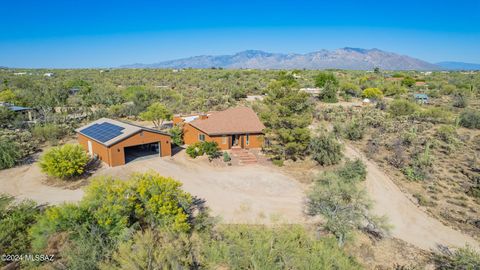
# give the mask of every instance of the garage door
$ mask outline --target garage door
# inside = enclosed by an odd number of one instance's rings
[[[157,141],[156,143],[152,143],[133,146],[127,147],[124,148],[125,159],[125,163],[146,159],[154,157],[158,157],[160,152],[160,145]]]

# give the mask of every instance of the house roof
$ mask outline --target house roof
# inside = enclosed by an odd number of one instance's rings
[[[115,120],[107,118],[101,118],[84,126],[75,130],[77,132],[108,147],[117,143],[138,133],[142,131],[147,131],[169,136],[171,135],[168,133],[153,129],[144,127],[130,123],[122,121]],[[112,124],[116,129],[111,133],[108,127],[112,127]],[[106,129],[105,124],[109,125]]]
[[[418,93],[416,94],[414,94],[415,99],[416,98],[423,99],[428,99],[428,96],[426,94]]]
[[[12,104],[4,102],[0,102],[0,106],[6,107],[8,109],[15,112],[19,111],[23,111],[32,110],[32,108],[26,107],[16,106]]]
[[[190,122],[189,124],[209,135],[237,134],[248,133],[261,133],[265,127],[256,114],[251,108],[241,106],[227,109],[228,110],[213,113],[209,115],[207,119],[196,119]]]

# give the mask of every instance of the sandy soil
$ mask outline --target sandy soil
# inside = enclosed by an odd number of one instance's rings
[[[403,240],[425,250],[435,250],[439,244],[451,247],[462,247],[468,244],[478,250],[480,250],[480,245],[473,238],[451,228],[446,226],[423,211],[414,204],[375,163],[370,161],[362,154],[350,145],[345,145],[345,155],[352,159],[357,158],[361,158],[367,166],[367,177],[366,184],[367,190],[371,198],[375,201],[374,208],[374,212],[378,215],[385,215],[389,218],[389,223],[393,225],[392,236]]]
[[[193,160],[185,156],[183,151],[173,157],[165,158],[154,158],[132,163],[122,166],[100,170],[96,175],[106,175],[124,179],[134,172],[145,172],[151,170],[155,171],[164,176],[172,177],[182,182],[185,190],[193,195],[206,200],[206,204],[211,208],[213,215],[219,216],[224,223],[257,223],[266,224],[279,222],[286,223],[301,223],[306,221],[303,213],[304,199],[304,187],[295,180],[273,168],[261,165],[255,165],[224,167],[211,166],[205,159],[199,158]]]
[[[20,166],[5,170],[0,170],[0,193],[5,193],[14,196],[18,199],[30,199],[42,204],[48,203],[53,204],[57,204],[65,202],[72,202],[80,200],[83,195],[83,191],[79,189],[73,190],[65,189],[60,187],[56,187],[45,184],[47,181],[47,177],[41,171],[36,162],[32,164]]]
[[[172,177],[182,182],[184,189],[193,195],[206,200],[206,204],[211,208],[213,215],[220,217],[223,222],[230,223],[257,223],[266,224],[279,222],[286,223],[301,223],[306,221],[303,213],[304,197],[304,187],[292,178],[282,173],[278,169],[267,166],[259,165],[220,167],[209,164],[207,160],[200,158],[193,160],[185,156],[183,151],[173,157],[165,158],[154,158],[130,163],[126,165],[112,168],[104,167],[98,170],[93,176],[111,176],[122,179],[127,179],[132,173],[153,170],[164,176]],[[81,200],[83,193],[82,189],[71,190],[45,184],[49,182],[36,163],[0,171],[0,193],[10,194],[20,199],[28,198],[40,203],[47,203],[56,204],[64,202]]]

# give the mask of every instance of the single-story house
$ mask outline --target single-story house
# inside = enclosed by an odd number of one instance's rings
[[[33,108],[27,107],[17,106],[13,104],[5,102],[0,102],[0,106],[3,107],[4,107],[18,115],[22,115],[23,117],[29,121],[34,121],[36,116],[35,114],[35,110]]]
[[[183,132],[184,142],[188,145],[203,141],[212,141],[217,142],[218,146],[223,150],[231,149],[232,147],[243,148],[261,148],[263,144],[263,131],[265,127],[256,114],[251,108],[240,106],[217,112],[213,112],[206,114],[196,115],[192,115],[185,117],[176,116],[173,120],[174,124],[183,123]]]
[[[153,129],[144,127],[121,121],[114,120],[106,118],[102,118],[91,123],[76,130],[78,134],[78,141],[91,156],[96,156],[111,167],[116,166],[123,165],[131,161],[148,156],[171,156],[171,136],[167,133]]]
[[[427,104],[429,99],[428,95],[420,93],[416,93],[418,94],[414,94],[414,98],[417,103],[423,104]]]

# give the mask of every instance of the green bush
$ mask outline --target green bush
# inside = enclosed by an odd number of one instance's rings
[[[45,124],[43,125],[35,125],[32,130],[32,135],[36,138],[43,142],[48,141],[54,143],[58,142],[56,141],[60,139],[61,139],[64,134],[63,130],[58,126],[54,124]]]
[[[418,105],[415,103],[402,99],[396,99],[390,103],[388,107],[388,111],[391,115],[395,117],[402,116],[408,116],[414,114],[418,109]]]
[[[183,135],[183,128],[180,126],[176,125],[170,129],[169,132],[172,138],[172,141],[175,145],[180,146],[184,144]]]
[[[310,142],[309,149],[313,159],[321,165],[331,165],[339,163],[343,156],[342,149],[343,151],[342,145],[338,142],[333,134],[329,133],[323,133],[316,137],[312,138]]]
[[[414,116],[415,119],[423,121],[427,121],[433,123],[446,123],[451,122],[451,120],[452,116],[450,112],[444,108],[437,107],[433,107],[431,108],[423,109],[417,110],[417,111]]]
[[[455,127],[450,125],[442,125],[437,129],[436,134],[441,140],[449,144],[456,142],[456,139],[457,135]]]
[[[216,158],[219,158],[222,154],[216,142],[198,142],[196,143],[188,146],[186,150],[186,152],[190,157],[195,158],[199,156],[201,156],[205,154],[207,155],[210,161],[211,161]]]
[[[320,72],[319,74],[315,76],[314,81],[315,79],[315,86],[318,87],[323,88],[326,84],[330,84],[336,86],[338,86],[339,83],[337,79],[333,73],[325,72]]]
[[[474,270],[478,270],[480,265],[480,254],[470,247],[466,246],[455,251],[451,254],[435,255],[435,263],[438,269],[451,269]]]
[[[332,82],[327,82],[324,86],[319,96],[319,97],[323,102],[330,103],[334,103],[338,102],[337,91],[337,86],[331,83]]]
[[[480,111],[470,110],[466,110],[460,115],[459,120],[459,124],[464,127],[472,129],[480,129]]]
[[[195,158],[204,154],[202,144],[201,142],[197,142],[197,143],[192,144],[187,147],[186,151],[187,155],[191,157],[191,158]]]
[[[336,244],[333,238],[323,237],[317,240],[300,225],[267,227],[263,226],[235,225],[224,225],[218,228],[215,239],[206,239],[201,253],[205,269],[320,269],[357,269],[361,267],[355,260],[345,254]]]
[[[221,153],[217,143],[215,142],[202,142],[200,147],[202,148],[203,153],[205,153],[208,157],[211,162],[212,160],[220,157],[221,155]]]
[[[70,232],[73,238],[79,236],[79,228],[100,233],[104,239],[117,240],[129,232],[129,228],[133,229],[137,228],[156,227],[175,232],[188,232],[191,228],[190,210],[192,206],[192,197],[181,189],[181,183],[171,178],[164,177],[152,172],[142,174],[134,174],[129,181],[117,180],[106,177],[95,178],[88,187],[82,200],[77,204],[66,204],[47,209],[45,213],[31,229],[31,234],[33,238],[33,245],[36,250],[41,250],[46,247],[48,238],[58,232]]]
[[[377,99],[381,98],[383,95],[382,91],[380,89],[376,88],[366,88],[362,93],[362,97],[366,98]]]
[[[354,160],[356,161],[347,160],[344,165],[340,168],[336,170],[336,174],[340,177],[345,180],[353,183],[363,181],[366,179],[367,171],[366,172],[366,167],[363,162],[359,159]]]
[[[17,144],[14,142],[6,139],[0,138],[0,169],[5,169],[13,167],[16,163],[17,161],[20,157],[20,150]]]
[[[6,195],[0,195],[0,252],[3,254],[26,254],[30,250],[31,240],[28,230],[36,221],[37,216],[40,212],[33,201],[25,201],[18,203],[14,203],[14,198]],[[0,266],[3,264],[0,261]]]
[[[41,158],[39,164],[43,172],[47,173],[48,175],[64,179],[68,179],[74,177],[82,175],[85,171],[89,158],[87,154],[81,146],[77,144],[68,144],[59,147],[55,147],[47,151]]]
[[[230,162],[231,160],[231,158],[229,154],[227,154],[229,153],[225,151],[224,153],[223,151],[223,161],[226,162]]]
[[[363,138],[365,132],[365,128],[363,124],[362,124],[357,120],[352,120],[345,125],[344,128],[343,132],[347,139],[355,141]]]

